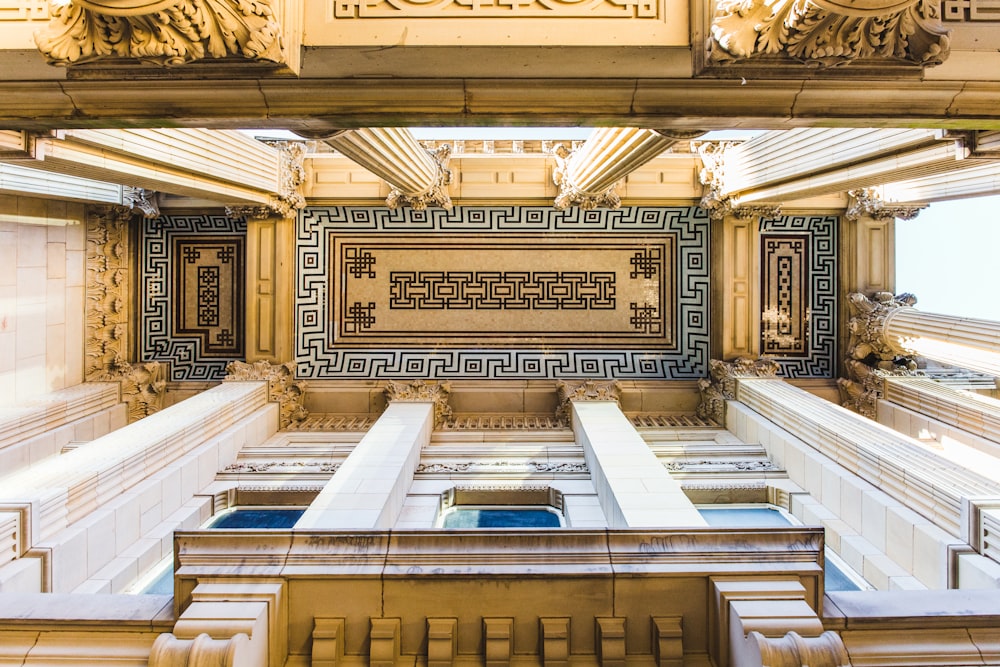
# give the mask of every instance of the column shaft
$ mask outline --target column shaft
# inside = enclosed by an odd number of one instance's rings
[[[886,376],[884,380],[883,401],[879,401],[879,421],[888,425],[883,419],[886,401],[961,430],[1000,443],[1000,401],[986,396],[954,388],[927,378]]]
[[[600,503],[611,528],[702,526],[706,523],[678,484],[669,474],[614,401],[571,401],[573,427],[577,441],[582,445]]]
[[[900,354],[909,355],[915,354],[944,363],[1000,377],[1000,323],[991,321],[922,312],[913,308],[896,308],[885,318],[884,337],[889,346]]]
[[[337,471],[296,524],[297,529],[338,529],[387,530],[392,528],[401,510],[423,447],[429,443],[433,425],[434,404],[430,402],[392,402]]]
[[[406,128],[364,128],[345,131],[325,140],[327,144],[389,183],[393,187],[386,204],[393,209],[398,201],[418,209],[429,204],[450,208],[451,202],[447,192],[450,174],[441,163],[447,158],[448,150],[435,160],[435,155],[423,148]]]

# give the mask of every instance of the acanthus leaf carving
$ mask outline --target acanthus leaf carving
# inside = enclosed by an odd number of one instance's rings
[[[282,63],[284,59],[280,26],[275,17],[271,0],[166,0],[155,3],[123,3],[110,0],[72,0],[52,4],[50,24],[34,36],[40,52],[53,64],[69,66],[112,58],[137,60],[162,66],[174,66],[205,59],[237,58]]]
[[[699,380],[701,400],[697,410],[698,416],[709,419],[720,425],[725,425],[725,408],[727,400],[736,400],[736,382],[738,378],[749,377],[777,377],[780,370],[779,364],[773,358],[763,357],[756,359],[742,357],[730,362],[718,360],[709,360],[709,377]]]
[[[699,173],[699,180],[705,187],[699,206],[708,212],[711,220],[721,220],[728,216],[733,216],[745,220],[763,217],[768,218],[780,215],[781,206],[765,204],[751,205],[742,205],[724,190],[725,156],[728,150],[735,146],[735,142],[705,142],[698,145],[698,150],[703,166]]]
[[[848,191],[851,199],[845,214],[847,219],[856,221],[862,217],[867,216],[877,220],[883,220],[897,218],[904,220],[910,220],[916,218],[920,211],[928,206],[924,204],[908,205],[887,203],[879,194],[876,188],[861,188]]]
[[[450,384],[446,382],[427,382],[418,379],[408,383],[397,382],[392,380],[388,381],[384,391],[386,398],[388,402],[428,402],[434,405],[434,423],[436,427],[448,422],[452,419],[452,410],[448,402],[450,394]]]
[[[425,210],[429,206],[434,206],[449,210],[454,207],[447,188],[452,183],[452,173],[447,166],[451,153],[451,144],[443,144],[433,150],[425,149],[435,166],[436,174],[430,186],[426,191],[419,193],[411,193],[405,192],[390,183],[391,189],[385,201],[386,206],[393,210],[401,206],[409,207],[415,210]]]
[[[120,382],[121,400],[127,404],[129,424],[161,410],[166,387],[166,365],[159,362],[150,362],[131,364],[119,358],[113,361],[107,368],[91,377],[87,380],[101,382]]]
[[[295,361],[275,364],[263,359],[252,363],[237,361],[227,363],[225,381],[267,381],[268,401],[279,403],[279,428],[283,429],[303,421],[308,417],[308,411],[303,404],[306,387],[306,383],[295,378]]]
[[[617,380],[594,381],[589,379],[571,384],[562,380],[558,381],[556,387],[558,399],[558,406],[555,413],[557,419],[562,423],[568,425],[572,424],[571,402],[576,401],[613,401],[620,404],[622,386]]]
[[[621,205],[621,199],[618,190],[619,182],[602,192],[587,192],[578,187],[573,181],[571,174],[570,162],[574,154],[582,146],[571,150],[562,144],[557,144],[552,150],[556,163],[553,173],[553,182],[560,189],[552,205],[558,210],[564,210],[573,206],[577,206],[582,210],[592,210],[599,208],[619,209]]]
[[[158,193],[152,190],[137,187],[123,186],[123,200],[130,210],[138,210],[146,218],[154,218],[159,217],[160,213],[158,198]]]
[[[709,57],[714,64],[774,60],[783,56],[799,62],[822,67],[840,66],[859,60],[882,59],[923,66],[939,65],[948,57],[949,38],[939,19],[937,3],[927,0],[872,0],[863,4],[828,0],[718,0],[708,45]]]

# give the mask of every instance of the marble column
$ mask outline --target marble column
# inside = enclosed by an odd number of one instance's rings
[[[448,386],[444,384],[424,384],[418,381],[408,385],[390,382],[386,391],[390,404],[354,449],[296,524],[296,529],[329,529],[388,530],[393,527],[401,511],[423,448],[429,443],[436,417],[440,419],[447,411]]]
[[[617,383],[602,383],[586,382],[575,386],[561,381],[558,388],[563,411],[571,420],[576,440],[582,447],[601,506],[611,528],[633,528],[703,526],[707,524],[676,481],[670,475],[619,407]]]
[[[446,144],[434,152],[424,149],[407,128],[361,128],[341,131],[330,136],[320,137],[331,147],[386,181],[392,188],[385,203],[391,210],[401,205],[423,210],[430,206],[437,206],[447,209],[453,208],[447,188],[451,181],[451,173],[445,166],[450,153],[450,146]]]
[[[553,207],[562,210],[575,205],[585,209],[601,207],[618,208],[621,202],[615,188],[616,184],[626,176],[662,153],[677,141],[694,138],[701,135],[702,131],[678,132],[632,128],[601,128],[594,131],[581,147],[571,152],[561,145],[556,148],[557,166],[552,178],[560,190]]]
[[[877,293],[870,299],[859,292],[849,295],[854,315],[850,323],[852,342],[849,354],[853,359],[863,360],[873,355],[886,362],[900,356],[921,356],[943,363],[1000,377],[1000,322],[923,312],[911,307],[916,300],[910,295],[895,297],[887,293]]]

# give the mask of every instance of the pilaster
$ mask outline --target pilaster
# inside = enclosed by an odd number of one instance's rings
[[[760,241],[759,228],[755,220],[735,216],[712,221],[712,293],[717,297],[712,299],[713,344],[712,349],[718,350],[722,359],[757,357],[760,352],[760,296],[759,283]]]
[[[295,224],[294,217],[267,217],[263,218],[247,217],[247,231],[246,348],[247,362],[263,360],[275,363],[292,358],[294,353],[294,262]]]

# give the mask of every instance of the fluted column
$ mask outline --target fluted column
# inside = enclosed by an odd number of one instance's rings
[[[430,205],[449,209],[453,206],[447,189],[451,181],[451,173],[445,166],[450,153],[450,146],[446,144],[434,152],[423,148],[407,128],[362,128],[342,131],[334,135],[322,138],[327,144],[389,183],[392,188],[385,203],[390,209],[402,205],[421,210]]]
[[[916,300],[911,296],[894,297],[887,293],[877,293],[870,299],[857,292],[849,296],[855,314],[850,323],[852,342],[850,354],[854,359],[864,360],[874,354],[877,358],[887,361],[899,356],[921,356],[943,363],[1000,377],[1000,322],[923,312],[911,307]]]
[[[561,189],[554,202],[554,207],[561,210],[576,205],[584,209],[591,209],[599,207],[619,208],[621,201],[614,187],[621,179],[662,153],[677,141],[694,138],[701,135],[702,131],[684,132],[630,128],[602,128],[594,131],[581,147],[571,152],[560,144],[556,149],[557,167],[553,175],[554,182]]]

